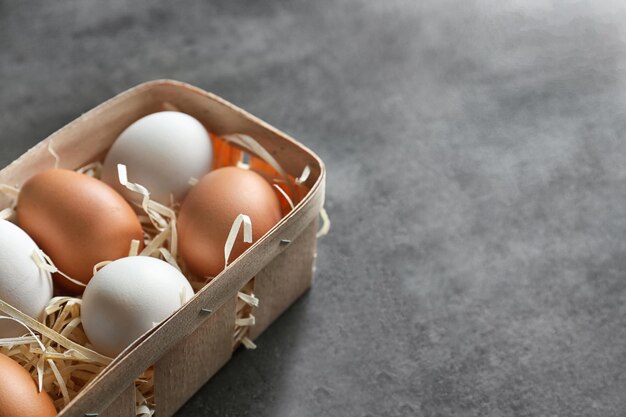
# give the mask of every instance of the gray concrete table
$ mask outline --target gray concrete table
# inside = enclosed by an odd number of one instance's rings
[[[0,0],[0,165],[5,165],[51,132],[112,95],[145,80],[166,77],[187,81],[215,92],[290,133],[319,153],[329,167],[327,208],[334,222],[333,233],[321,242],[315,287],[258,340],[259,350],[241,352],[180,411],[178,416],[622,416],[626,407],[626,7],[621,2],[587,1],[355,1],[183,1],[179,2],[19,1]]]

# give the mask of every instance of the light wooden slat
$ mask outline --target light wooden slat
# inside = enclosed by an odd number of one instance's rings
[[[256,320],[256,324],[250,328],[248,337],[254,340],[297,299],[310,288],[312,280],[316,249],[316,236],[318,224],[317,218],[288,246],[286,250],[267,265],[260,273],[256,275],[254,293],[260,301],[259,306],[253,310]]]
[[[98,413],[98,417],[135,417],[136,413],[135,396],[135,386],[133,384],[126,389],[102,412]]]
[[[205,383],[232,357],[232,339],[234,328],[236,304],[237,299],[233,298],[209,316],[207,320],[190,335],[184,339],[158,361],[155,365],[155,394],[156,412],[159,417],[168,417],[172,415]]]

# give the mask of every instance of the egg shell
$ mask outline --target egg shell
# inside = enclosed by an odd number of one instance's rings
[[[200,180],[198,184],[191,190],[181,207],[177,225],[179,236],[179,251],[187,266],[194,274],[201,276],[217,276],[224,268],[224,246],[233,223],[239,214],[249,215],[252,223],[253,242],[259,239],[277,223],[282,217],[280,202],[276,193],[270,184],[260,175],[252,171],[236,167],[226,167],[212,171]],[[242,242],[243,230],[240,230],[238,238],[229,258],[230,263],[244,252],[251,244]]]
[[[21,366],[16,362],[4,354],[0,354],[0,417],[23,417],[27,416],[38,417],[49,417],[56,416],[57,412],[51,399],[47,393],[43,392],[39,393],[37,385],[29,373]]]
[[[38,320],[42,319],[43,311],[53,295],[53,285],[50,273],[39,268],[33,260],[32,255],[39,247],[22,229],[7,220],[0,220],[0,299],[8,303],[22,312]],[[26,333],[25,327],[13,321],[2,319],[0,323],[0,338],[17,337]]]
[[[202,124],[193,117],[181,112],[166,111],[151,114],[136,121],[121,133],[110,149],[103,164],[102,179],[121,193],[130,201],[138,202],[140,198],[137,194],[129,191],[119,183],[117,165],[122,164],[127,166],[129,180],[142,185],[150,191],[152,199],[163,204],[169,205],[171,201],[170,194],[177,201],[181,201],[191,187],[189,182],[192,177],[198,179],[209,171],[212,160],[212,145],[208,133]]]
[[[50,257],[60,270],[74,279],[87,283],[92,277],[94,265],[102,261],[118,259],[128,255],[133,238],[143,243],[143,232],[137,216],[128,203],[113,189],[101,181],[86,175],[65,169],[52,169],[37,174],[29,179],[23,186],[19,195],[17,210],[17,222]],[[82,293],[83,288],[55,274],[55,283],[66,291],[75,294]]]
[[[116,356],[134,341],[177,310],[194,295],[192,287],[181,272],[168,263],[155,258],[143,256],[134,256],[120,259],[109,264],[98,271],[88,285],[83,296],[81,314],[84,330],[89,340],[98,352],[111,357]]]

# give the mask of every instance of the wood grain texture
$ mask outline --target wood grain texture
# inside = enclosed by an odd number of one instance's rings
[[[255,277],[255,294],[260,300],[259,306],[253,310],[257,323],[249,329],[248,337],[253,340],[257,337],[275,320],[298,298],[311,287],[316,248],[318,224],[317,218],[288,246],[286,250],[272,261]]]
[[[134,383],[129,386],[102,412],[98,414],[98,417],[134,417],[136,413],[135,396],[135,388]]]
[[[212,314],[190,335],[185,338],[159,360],[155,365],[155,393],[156,411],[160,417],[168,417],[172,415],[205,383],[232,357],[232,338],[234,326],[236,305],[236,298],[232,298]]]

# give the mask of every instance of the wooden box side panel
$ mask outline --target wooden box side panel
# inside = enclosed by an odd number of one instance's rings
[[[232,357],[232,341],[235,321],[236,297],[224,304],[190,335],[185,338],[159,360],[155,365],[155,392],[156,414],[160,417],[168,417],[172,415]]]
[[[104,411],[100,412],[96,410],[89,412],[83,415],[96,415],[99,417],[136,417],[135,387],[133,383],[121,393]],[[59,415],[59,417],[63,417],[67,415],[64,409]]]
[[[263,269],[260,273],[256,275],[254,292],[260,301],[258,307],[254,309],[254,315],[257,323],[249,329],[249,338],[254,340],[297,299],[311,287],[316,251],[318,223],[317,218],[279,255]]]

